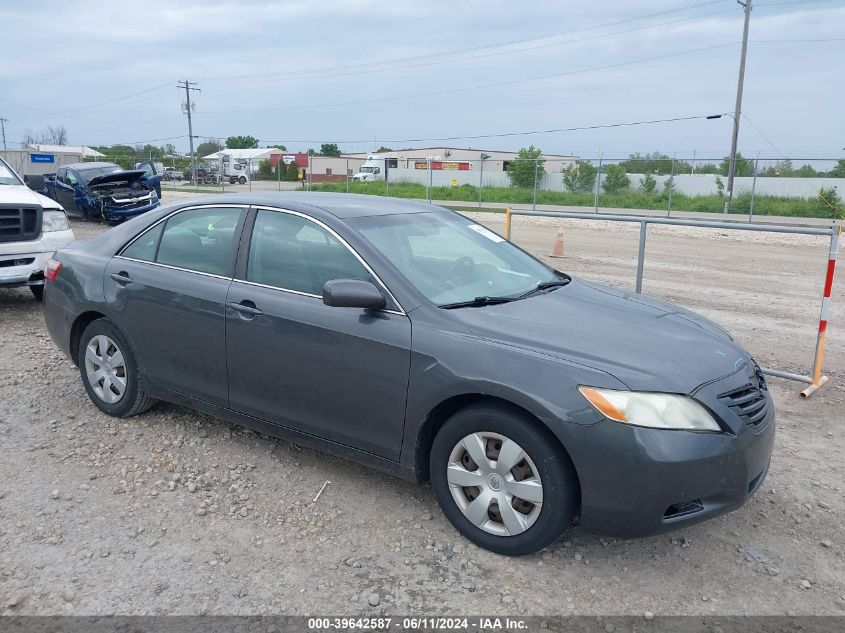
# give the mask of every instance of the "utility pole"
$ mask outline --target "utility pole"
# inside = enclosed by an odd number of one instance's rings
[[[192,168],[192,181],[197,188],[198,184],[197,181],[196,162],[196,158],[194,148],[194,136],[192,130],[192,113],[191,92],[194,91],[200,92],[200,89],[191,86],[196,86],[196,82],[190,82],[187,80],[180,81],[178,87],[184,87],[186,96],[185,109],[188,121],[188,129],[189,145],[191,154]]]
[[[727,198],[723,212],[728,214],[732,200],[734,187],[734,180],[736,168],[736,155],[740,121],[747,48],[750,18],[752,7],[752,0],[744,0],[746,2],[736,1],[744,7],[744,24],[736,98],[730,159],[729,166],[727,188]]]
[[[0,117],[0,129],[2,129],[2,133],[3,145],[4,152],[7,149],[6,142],[5,126],[5,122],[9,122],[7,121],[9,120],[2,117]]]

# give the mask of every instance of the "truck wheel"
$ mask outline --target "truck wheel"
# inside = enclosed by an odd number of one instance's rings
[[[241,176],[239,179],[239,183],[243,185],[244,184],[246,184],[247,180],[244,176]]]
[[[38,285],[33,285],[29,286],[30,290],[34,296],[37,301],[43,301],[44,287],[42,283]]]

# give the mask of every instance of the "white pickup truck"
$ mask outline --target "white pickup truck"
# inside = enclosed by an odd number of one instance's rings
[[[0,157],[0,288],[9,287],[28,286],[36,299],[41,300],[43,296],[44,276],[48,260],[56,251],[73,241],[74,237],[65,212],[59,203],[30,189],[6,162]]]

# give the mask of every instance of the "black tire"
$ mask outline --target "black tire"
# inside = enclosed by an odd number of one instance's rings
[[[143,413],[149,409],[156,401],[146,395],[143,375],[138,370],[138,366],[133,352],[126,338],[116,325],[107,319],[101,318],[90,323],[86,328],[81,336],[78,351],[78,361],[82,382],[92,402],[103,412],[114,417],[127,417]],[[122,354],[125,368],[124,377],[126,381],[125,390],[118,401],[111,403],[106,402],[97,394],[89,381],[86,369],[86,351],[90,341],[100,335],[104,335],[111,339]]]
[[[555,541],[572,522],[580,506],[580,488],[574,467],[569,457],[549,431],[542,429],[534,419],[515,408],[496,403],[470,406],[456,413],[444,424],[435,437],[430,456],[430,479],[443,513],[460,533],[478,546],[500,554],[518,556],[534,553]],[[447,468],[452,451],[462,439],[472,434],[485,432],[498,434],[515,441],[536,465],[543,490],[542,506],[534,523],[522,533],[504,536],[490,533],[482,529],[469,520],[453,498],[447,478]]]
[[[42,283],[38,285],[33,285],[29,286],[30,290],[37,301],[43,301],[44,287]]]
[[[239,179],[239,183],[242,184],[242,185],[247,183],[247,179],[243,176],[242,175]]]

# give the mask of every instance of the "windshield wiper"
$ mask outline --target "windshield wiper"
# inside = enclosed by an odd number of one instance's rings
[[[471,300],[467,301],[444,304],[437,306],[443,309],[452,309],[468,307],[479,307],[491,305],[501,304],[517,300],[521,297],[491,296],[478,296]]]
[[[571,279],[560,279],[558,280],[541,282],[535,287],[521,295],[520,298],[524,298],[532,296],[542,291],[564,286],[570,283]]]

